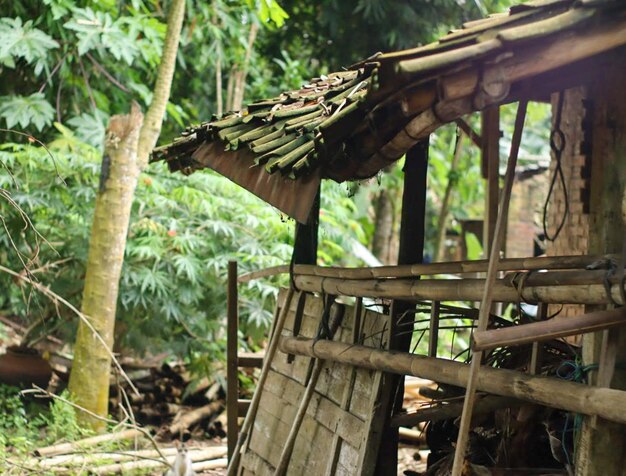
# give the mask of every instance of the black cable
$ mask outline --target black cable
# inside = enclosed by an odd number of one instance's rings
[[[543,225],[544,235],[547,240],[552,242],[556,240],[565,224],[569,211],[569,204],[568,193],[562,166],[562,156],[565,146],[565,135],[561,129],[561,125],[564,97],[563,92],[559,92],[557,106],[556,116],[554,126],[550,136],[550,147],[556,160],[554,174],[551,180],[548,193],[543,208]],[[555,187],[557,179],[560,179],[563,190],[563,195],[565,206],[562,218],[553,236],[548,231],[548,226],[547,221],[548,209]]]

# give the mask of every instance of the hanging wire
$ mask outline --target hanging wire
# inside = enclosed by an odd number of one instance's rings
[[[554,155],[556,162],[554,174],[551,180],[548,193],[543,208],[543,227],[544,235],[547,240],[552,242],[556,240],[565,224],[569,211],[569,201],[567,188],[564,173],[562,167],[562,156],[565,146],[565,136],[561,128],[561,124],[563,108],[564,96],[562,91],[558,93],[557,107],[555,121],[550,137],[550,148]],[[565,207],[560,221],[553,235],[549,233],[547,221],[548,210],[555,188],[557,180],[560,180],[563,191],[563,196]]]

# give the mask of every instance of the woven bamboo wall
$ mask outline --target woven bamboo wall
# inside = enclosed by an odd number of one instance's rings
[[[345,364],[327,363],[323,369],[297,438],[287,474],[302,475],[364,475],[373,474],[380,433],[380,419],[375,410],[379,396],[381,372],[353,368]],[[242,475],[272,475],[279,462],[282,450],[301,399],[312,367],[310,358],[301,356],[290,357],[279,352],[271,363],[271,370],[262,392],[259,408],[248,445],[241,457]],[[333,340],[352,343],[356,341],[377,348],[388,348],[388,316],[367,310],[361,313],[361,329],[355,332],[355,307],[335,303],[332,315],[343,313],[343,320]],[[302,310],[300,329],[297,336],[316,337],[324,307],[321,298],[305,294],[300,298],[294,296],[283,334],[292,336],[297,325],[296,312],[300,304]],[[282,291],[277,304],[283,306],[285,295]]]

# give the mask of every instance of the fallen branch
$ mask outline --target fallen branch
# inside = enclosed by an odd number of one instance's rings
[[[140,436],[143,433],[138,429],[133,428],[119,432],[95,436],[68,443],[64,443],[34,450],[34,454],[38,456],[46,456],[63,454],[75,451],[78,449],[97,445],[101,443],[108,442],[130,439]]]

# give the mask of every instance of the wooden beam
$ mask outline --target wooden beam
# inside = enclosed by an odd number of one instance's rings
[[[499,124],[500,120],[499,106],[494,106],[484,110],[481,115],[481,132],[482,138],[481,161],[483,178],[486,180],[484,217],[483,228],[483,252],[484,256],[488,256],[493,239],[498,210],[499,192],[499,152],[500,128]]]
[[[228,266],[227,315],[227,391],[226,397],[228,456],[229,460],[232,458],[236,447],[238,436],[238,401],[239,395],[237,351],[238,353],[238,300],[237,277],[237,261],[229,261]]]
[[[423,262],[423,254],[425,235],[426,196],[429,140],[427,138],[412,147],[407,153],[404,168],[404,180],[398,261],[398,265],[409,265]],[[396,476],[398,459],[398,430],[389,424],[393,413],[401,410],[404,390],[404,379],[395,375],[383,375],[383,382],[381,387],[382,403],[386,408],[385,421],[375,474],[386,476]],[[415,303],[398,299],[391,304],[391,320],[390,349],[408,351],[410,347],[412,334],[400,332],[399,324],[401,320],[404,330],[414,319]]]
[[[320,188],[318,187],[317,193],[312,204],[308,220],[306,224],[296,222],[293,256],[293,264],[302,264],[315,265],[317,261],[318,235],[320,203]]]
[[[626,324],[626,308],[618,308],[617,309],[593,312],[573,317],[563,318],[553,318],[549,320],[503,328],[474,332],[474,342],[472,348],[476,350],[486,350],[505,346],[520,345],[563,337],[598,331]]]
[[[626,424],[626,391],[595,387],[551,377],[530,375],[523,372],[484,366],[479,371],[477,381],[477,390],[491,394],[514,398],[532,403],[586,415],[597,415],[608,420]],[[358,367],[405,375],[410,375],[433,380],[442,383],[464,387],[469,377],[470,366],[464,363],[443,359],[437,359],[396,351],[388,351],[347,343],[292,337],[281,337],[279,345],[280,351],[289,354],[310,356]]]

